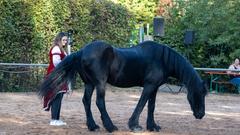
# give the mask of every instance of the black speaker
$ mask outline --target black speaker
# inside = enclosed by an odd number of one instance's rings
[[[160,17],[155,17],[153,21],[153,32],[154,36],[158,36],[163,37],[164,35],[164,18]]]
[[[195,32],[192,30],[186,30],[184,36],[184,43],[185,45],[189,45],[193,44],[195,36]]]

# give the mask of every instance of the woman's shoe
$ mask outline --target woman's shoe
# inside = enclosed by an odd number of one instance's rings
[[[66,123],[61,120],[51,120],[50,123],[50,125],[55,126],[59,126],[68,125]]]

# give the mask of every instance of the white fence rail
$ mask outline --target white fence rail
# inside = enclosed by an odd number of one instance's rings
[[[21,63],[0,63],[0,65],[5,66],[35,66],[46,67],[49,65],[47,64],[35,64]]]
[[[0,63],[0,67],[1,65],[4,66],[22,66],[37,67],[46,67],[49,65],[47,64],[36,64],[22,63]],[[204,71],[239,71],[240,73],[240,70],[233,70],[225,68],[194,68],[195,70]]]

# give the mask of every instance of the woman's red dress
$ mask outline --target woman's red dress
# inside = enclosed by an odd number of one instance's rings
[[[60,55],[60,59],[63,60],[63,59],[66,55],[65,52],[61,51],[61,53],[52,53],[52,49],[55,47],[52,47],[49,52],[49,54],[50,61],[47,71],[47,76],[53,71],[55,67],[53,63],[53,55]],[[51,92],[49,92],[43,99],[43,107],[47,112],[50,108],[50,105],[51,101],[55,98],[54,94]],[[65,92],[63,93],[67,92],[68,89],[67,84],[64,84],[65,85],[61,87],[63,88],[57,93]]]

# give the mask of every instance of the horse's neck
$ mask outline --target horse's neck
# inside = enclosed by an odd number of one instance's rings
[[[191,65],[184,59],[183,58],[182,62],[178,61],[175,66],[175,67],[174,71],[175,69],[176,76],[180,81],[182,83],[188,88],[192,85],[196,85],[199,81],[200,83],[200,79],[197,73]]]
[[[164,62],[164,66],[165,65],[167,66],[165,68],[167,76],[171,76],[176,78],[187,87],[191,87],[191,85],[197,86],[200,81],[200,78],[197,73],[194,69],[192,65],[182,56],[176,52],[171,49],[167,47],[162,47],[162,51],[163,53],[162,58]]]

